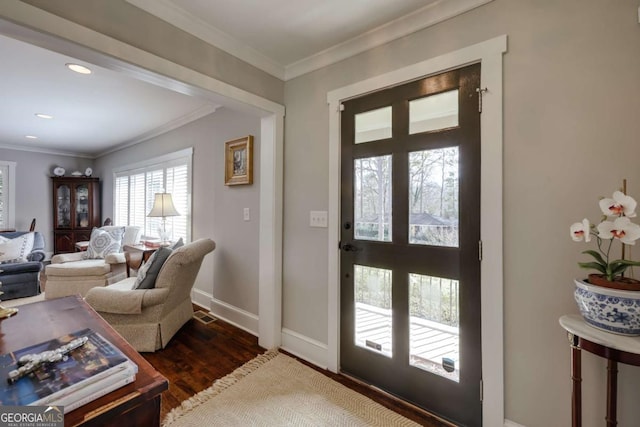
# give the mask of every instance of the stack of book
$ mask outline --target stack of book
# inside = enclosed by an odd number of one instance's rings
[[[33,405],[64,406],[64,414],[71,411],[117,389],[135,381],[138,366],[106,339],[91,329],[85,329],[64,336],[0,356],[0,405]]]

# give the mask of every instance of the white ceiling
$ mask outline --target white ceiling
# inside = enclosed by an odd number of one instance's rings
[[[151,138],[211,113],[220,106],[207,99],[184,95],[111,70],[90,64],[5,36],[0,25],[0,56],[3,60],[0,75],[0,147],[91,157],[95,157]],[[281,79],[289,79],[353,55],[461,13],[492,0],[245,0],[126,0],[131,3]],[[64,64],[72,62],[89,66],[94,72],[89,75],[82,75],[69,71]],[[36,112],[55,116],[50,120],[36,118]],[[26,139],[25,135],[35,135],[39,139]]]

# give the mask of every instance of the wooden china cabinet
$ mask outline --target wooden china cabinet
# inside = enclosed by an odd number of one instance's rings
[[[100,227],[100,197],[99,178],[87,177],[52,177],[54,224],[54,253],[66,253],[75,251],[75,243],[81,241],[88,241],[93,227]]]

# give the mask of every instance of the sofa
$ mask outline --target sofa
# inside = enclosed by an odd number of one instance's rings
[[[157,255],[166,249],[157,251],[149,260],[146,268],[147,272],[143,274],[141,269],[137,277],[131,277],[109,286],[92,288],[87,293],[85,299],[99,314],[139,352],[152,352],[165,347],[174,335],[193,315],[193,308],[191,298],[191,291],[205,256],[214,250],[216,244],[210,239],[200,239],[173,250],[167,249],[168,253],[162,260]]]
[[[111,231],[124,228],[124,233],[121,238],[122,239],[116,252],[106,254],[98,258],[87,258],[87,252],[77,252],[54,255],[51,260],[51,264],[45,268],[46,279],[45,294],[45,299],[50,299],[77,294],[84,296],[92,287],[103,287],[126,278],[126,262],[125,255],[122,251],[124,246],[137,244],[140,240],[142,232],[140,227],[132,226],[121,227],[113,226],[103,226],[98,230]]]
[[[31,232],[33,235],[33,245],[30,251],[26,255],[25,260],[18,261],[4,262],[0,264],[0,290],[4,293],[0,296],[0,300],[6,300],[32,296],[40,294],[40,273],[43,267],[43,262],[45,258],[45,243],[43,235],[39,232]],[[0,233],[0,240],[13,239],[23,236],[30,231],[15,231],[13,232],[4,232]]]

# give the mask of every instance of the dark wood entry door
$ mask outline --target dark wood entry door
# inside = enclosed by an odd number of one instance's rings
[[[480,282],[480,115],[477,89],[480,81],[480,65],[476,64],[387,89],[344,102],[341,120],[341,291],[340,370],[461,425],[476,426],[482,423],[481,388]]]

